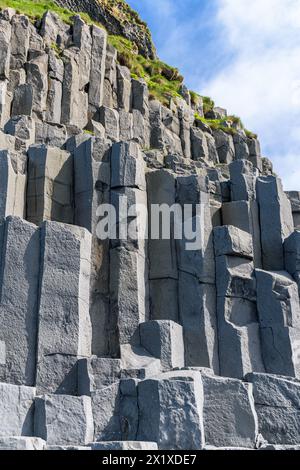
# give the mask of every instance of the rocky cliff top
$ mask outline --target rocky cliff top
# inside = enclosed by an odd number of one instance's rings
[[[110,34],[120,35],[128,39],[134,43],[140,54],[148,58],[154,59],[156,56],[156,51],[152,40],[151,33],[146,23],[142,21],[137,12],[132,9],[124,0],[91,0],[87,1],[83,0],[54,0],[58,5],[69,9],[75,12],[83,12],[88,14],[94,20],[104,25]]]

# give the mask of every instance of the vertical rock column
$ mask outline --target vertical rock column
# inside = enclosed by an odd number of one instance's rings
[[[91,236],[88,231],[80,227],[62,225],[55,222],[45,222],[41,228],[42,255],[40,289],[37,367],[37,373],[36,386],[42,392],[55,392],[72,394],[76,393],[77,373],[74,367],[79,357],[89,357],[91,353],[91,326],[89,312],[90,255],[91,251]]]
[[[232,226],[224,226],[214,228],[214,240],[216,259],[217,298],[220,369],[221,375],[228,377],[243,378],[245,374],[251,371],[264,372],[260,343],[259,325],[257,313],[256,294],[253,259],[253,248],[251,235]]]
[[[27,160],[26,155],[16,153],[11,151],[4,150],[0,152],[0,217],[5,217],[9,215],[14,215],[23,218],[25,214],[26,172],[26,166]]]
[[[172,207],[175,203],[176,197],[175,177],[172,173],[166,170],[160,170],[147,173],[147,189],[148,201],[149,223],[149,268],[150,290],[150,315],[152,320],[172,320],[178,323],[178,271],[177,264],[176,245],[174,237],[174,225],[173,214],[171,213],[170,221],[166,220],[166,228],[170,228],[170,238],[163,239],[161,232],[156,240],[150,235],[155,223],[152,212],[154,205],[160,206],[165,211],[166,215],[172,211]]]
[[[290,201],[288,199],[286,195],[283,191],[280,179],[271,176],[257,178],[257,193],[260,215],[262,254],[263,269],[277,271],[284,270],[284,252],[283,245],[284,241],[294,230],[294,226]]]
[[[136,143],[129,143],[121,142],[113,146],[111,156],[111,203],[116,208],[117,222],[117,240],[111,240],[110,259],[110,333],[111,337],[115,336],[118,340],[119,345],[115,344],[116,348],[131,342],[138,328],[139,324],[148,320],[148,275],[147,252],[147,242],[145,238],[147,234],[147,199],[145,175],[145,165],[139,147]],[[122,231],[125,227],[128,233],[124,236]]]
[[[90,313],[92,324],[92,353],[100,357],[109,356],[109,338],[108,333],[109,311],[109,240],[102,240],[98,238],[96,232],[98,219],[96,213],[99,206],[110,202],[110,143],[104,140],[86,137],[78,142],[74,152],[74,199],[75,207],[74,220],[75,224],[84,227],[92,233],[91,258]]]
[[[212,368],[216,374],[219,370],[217,321],[216,312],[215,263],[213,244],[213,233],[209,199],[205,178],[195,176],[177,177],[177,200],[185,211],[188,204],[192,209],[192,219],[186,220],[187,214],[183,214],[185,223],[190,222],[196,237],[190,241],[184,232],[182,240],[176,240],[179,275],[179,319],[184,331],[185,347],[185,361],[187,366],[199,366]]]
[[[0,382],[6,382],[18,385],[35,386],[36,357],[36,347],[38,316],[37,317],[38,303],[39,265],[40,248],[39,235],[37,227],[16,217],[8,217],[2,224],[2,234],[1,263],[1,289],[0,312],[0,342],[1,346],[0,373]]]
[[[47,147],[43,145],[30,146],[28,153],[28,175],[27,198],[27,216],[28,220],[38,225],[44,220],[53,220],[66,223],[73,223],[73,162],[72,157],[69,152],[52,147]]]

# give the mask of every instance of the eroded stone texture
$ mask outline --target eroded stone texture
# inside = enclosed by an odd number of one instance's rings
[[[203,387],[200,374],[195,372],[190,374],[190,379],[185,380],[147,380],[140,382],[138,386],[139,412],[139,420],[138,439],[157,442],[158,448],[162,450],[173,449],[187,449],[191,450],[196,449],[202,449],[204,445],[203,414]],[[189,429],[189,435],[185,434],[187,429]]]

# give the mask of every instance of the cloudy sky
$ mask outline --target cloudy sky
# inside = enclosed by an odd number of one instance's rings
[[[227,108],[230,113],[240,115],[247,128],[259,134],[264,155],[272,159],[276,172],[282,177],[285,190],[300,190],[300,0],[230,0],[128,0],[129,4],[140,13],[150,26],[159,55],[165,61],[180,68],[190,88],[202,94],[211,96],[219,106]]]

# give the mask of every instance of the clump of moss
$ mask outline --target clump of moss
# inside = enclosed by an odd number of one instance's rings
[[[197,93],[191,90],[189,92],[191,97],[191,101],[192,105],[197,106],[199,103],[201,99],[201,96]]]

